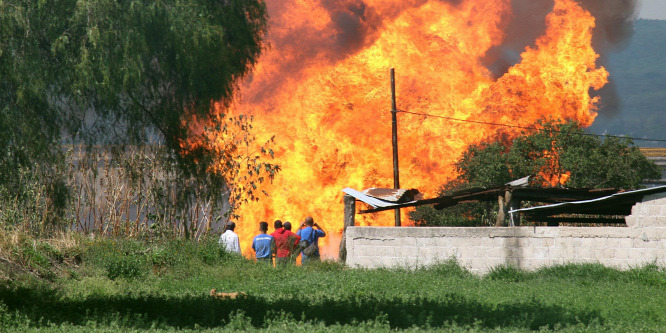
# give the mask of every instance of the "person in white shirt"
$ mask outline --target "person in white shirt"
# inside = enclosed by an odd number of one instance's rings
[[[234,232],[235,226],[236,226],[234,222],[228,222],[225,226],[225,230],[220,237],[218,243],[224,246],[226,251],[230,253],[236,253],[241,254],[238,235]]]

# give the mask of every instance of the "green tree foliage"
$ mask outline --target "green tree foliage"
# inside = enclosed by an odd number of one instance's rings
[[[659,178],[660,170],[658,166],[643,155],[630,139],[611,137],[602,138],[586,134],[578,123],[571,121],[563,123],[552,121],[539,121],[537,130],[526,132],[509,142],[498,141],[469,146],[455,165],[459,177],[441,186],[440,195],[447,195],[457,191],[473,188],[489,188],[502,185],[510,181],[529,176],[531,186],[561,186],[562,181],[568,188],[615,188],[632,189],[639,188],[642,180]],[[429,225],[492,225],[494,221],[497,203],[483,203],[479,204],[465,204],[449,209],[438,211],[431,207],[420,207],[410,214],[412,220]]]
[[[220,163],[239,156],[238,146],[254,144],[249,119],[225,116],[222,112],[232,101],[240,79],[247,76],[262,50],[267,18],[265,6],[262,0],[188,1],[158,1],[74,0],[47,1],[9,0],[0,2],[0,163],[0,187],[21,188],[17,170],[33,170],[36,164],[48,164],[63,153],[60,145],[69,143],[108,144],[123,147],[157,141],[165,148],[163,156],[187,179],[204,180],[210,190],[223,188],[230,180],[228,175],[251,171],[273,175],[279,168],[252,156],[238,162]],[[229,139],[218,146],[204,143],[222,139]],[[250,181],[264,180],[255,174]],[[252,183],[242,188],[253,188]],[[269,151],[258,147],[257,151]]]

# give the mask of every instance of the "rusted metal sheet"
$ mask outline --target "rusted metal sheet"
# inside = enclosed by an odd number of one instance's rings
[[[342,191],[369,205],[373,209],[362,210],[358,213],[370,213],[393,209],[433,204],[436,209],[442,209],[462,203],[486,201],[495,201],[499,195],[504,195],[505,191],[510,191],[514,200],[550,203],[556,203],[556,205],[544,206],[536,211],[529,211],[534,209],[513,210],[508,213],[522,213],[543,215],[548,213],[557,214],[568,213],[593,214],[624,215],[628,209],[645,195],[661,192],[666,192],[666,186],[657,187],[649,189],[621,192],[617,189],[582,189],[548,188],[502,186],[488,189],[477,188],[460,191],[450,195],[427,199],[420,199],[421,193],[413,197],[408,194],[409,190],[399,190],[374,188],[363,191],[366,193],[347,188]],[[580,206],[580,202],[595,202],[600,200],[597,204]],[[606,201],[608,197],[613,197],[614,200]],[[564,205],[564,203],[575,203],[571,205]]]
[[[419,191],[416,189],[401,189],[379,188],[370,188],[363,191],[362,193],[372,197],[380,199],[386,201],[397,203],[402,203],[419,199]]]

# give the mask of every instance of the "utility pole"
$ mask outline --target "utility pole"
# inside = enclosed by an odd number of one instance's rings
[[[399,180],[398,153],[397,121],[397,109],[396,104],[395,83],[395,79],[394,68],[391,68],[390,71],[391,87],[392,99],[392,137],[393,159],[394,190],[400,188]],[[401,226],[400,209],[395,209],[394,213],[395,215],[395,226],[397,227]]]

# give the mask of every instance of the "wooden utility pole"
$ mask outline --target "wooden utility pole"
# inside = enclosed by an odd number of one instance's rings
[[[356,213],[355,203],[356,199],[349,195],[345,194],[343,198],[344,204],[344,221],[342,237],[339,249],[339,258],[341,262],[345,262],[347,257],[346,240],[346,235],[347,227],[355,225],[355,211]]]
[[[395,83],[395,77],[394,70],[395,69],[391,68],[390,73],[391,84],[392,102],[392,137],[393,159],[394,188],[395,189],[400,189],[399,178],[398,155],[398,148],[397,125],[397,108],[396,104]],[[395,226],[401,226],[400,215],[400,209],[395,209]]]

